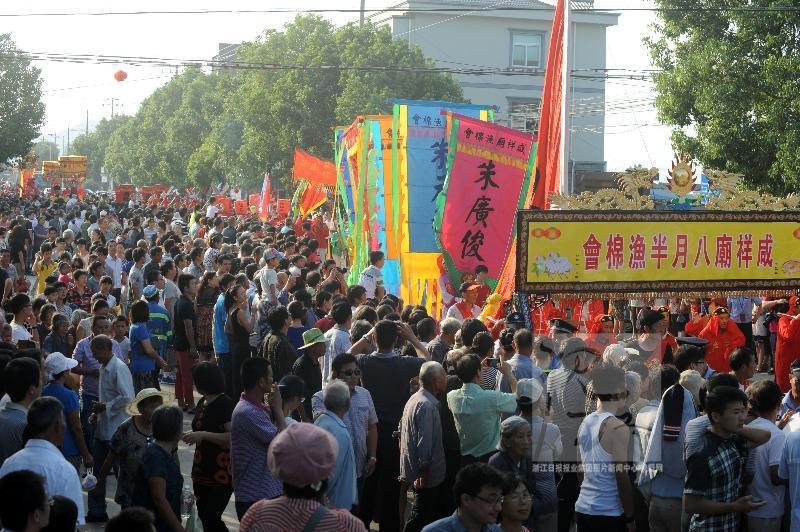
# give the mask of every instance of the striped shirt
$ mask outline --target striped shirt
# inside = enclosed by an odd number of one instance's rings
[[[163,358],[166,356],[167,349],[172,340],[173,332],[170,317],[166,309],[162,306],[155,302],[148,302],[149,312],[149,320],[146,325],[151,336],[151,343],[158,354]]]
[[[575,462],[577,458],[577,437],[579,428],[585,416],[585,406],[587,381],[584,376],[571,370],[560,368],[549,373],[547,381],[547,402],[552,415],[552,423],[561,429],[563,450],[562,461],[567,462]]]
[[[282,494],[282,483],[273,476],[267,464],[268,446],[278,433],[278,428],[274,425],[269,407],[262,403],[254,403],[243,393],[233,412],[231,420],[231,435],[230,452],[232,479],[236,501],[248,502],[274,498]]]
[[[378,423],[377,416],[370,392],[361,386],[356,386],[351,393],[350,408],[343,420],[350,434],[353,443],[356,465],[356,473],[358,478],[362,477],[364,465],[368,459],[367,438],[367,433],[369,425]],[[323,392],[319,391],[312,396],[312,413],[314,420],[326,410],[323,401]]]
[[[318,502],[311,500],[290,498],[283,496],[276,499],[258,501],[249,509],[241,521],[240,532],[300,532],[304,530],[307,523],[315,512],[321,506]],[[328,508],[326,512],[313,529],[317,532],[367,532],[364,524],[356,517],[345,510]]]

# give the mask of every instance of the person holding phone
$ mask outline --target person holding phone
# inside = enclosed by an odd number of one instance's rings
[[[702,435],[697,450],[688,456],[686,480],[684,490],[684,510],[690,517],[689,531],[712,530],[738,530],[742,514],[756,510],[764,505],[765,501],[755,502],[751,495],[741,496],[742,486],[742,470],[748,448],[754,448],[770,440],[769,430],[744,425],[747,415],[748,398],[743,391],[731,386],[718,386],[706,395],[705,408],[711,425]]]

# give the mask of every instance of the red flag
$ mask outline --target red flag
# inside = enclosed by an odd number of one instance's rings
[[[337,186],[337,179],[336,168],[333,163],[316,157],[299,148],[295,148],[293,171],[293,179],[298,180],[303,180],[324,185]]]
[[[308,183],[308,185],[303,192],[299,202],[299,210],[302,217],[305,217],[310,212],[324,204],[327,198],[325,187],[317,183]]]
[[[271,195],[271,176],[268,171],[264,176],[264,181],[262,187],[261,197],[259,207],[259,219],[266,222],[270,217]]]
[[[564,0],[558,0],[555,10],[548,52],[548,59],[546,67],[538,132],[538,142],[535,166],[535,183],[532,189],[532,196],[526,204],[530,207],[545,209],[549,208],[549,194],[558,189],[561,160],[561,122],[563,91],[563,70],[564,66],[563,43],[565,33],[564,22]]]

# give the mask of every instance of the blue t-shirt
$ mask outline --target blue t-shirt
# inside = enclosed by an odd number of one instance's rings
[[[46,396],[53,397],[59,400],[63,405],[65,419],[72,413],[79,410],[80,406],[78,394],[59,383],[51,382],[42,389],[42,396]],[[61,449],[65,457],[76,456],[80,454],[68,423]]]
[[[303,352],[299,349],[304,345],[302,334],[309,329],[303,325],[299,327],[289,327],[287,334],[288,338],[292,344],[298,352],[298,355],[302,356]]]
[[[143,340],[150,340],[151,336],[146,323],[135,323],[131,325],[129,334],[130,344],[130,358],[131,360],[130,369],[132,373],[143,373],[155,370],[155,360],[146,354],[143,349],[141,342]]]
[[[220,294],[214,306],[213,340],[214,348],[215,352],[217,355],[229,353],[230,349],[229,340],[224,328],[227,315],[224,305],[224,294]]]

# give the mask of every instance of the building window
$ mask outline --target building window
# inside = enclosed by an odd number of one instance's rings
[[[509,127],[525,132],[534,133],[537,131],[540,111],[540,99],[509,99],[508,114],[508,118],[507,122]]]
[[[541,61],[542,43],[543,37],[541,33],[519,32],[512,32],[511,37],[511,68],[537,68],[541,66]]]

